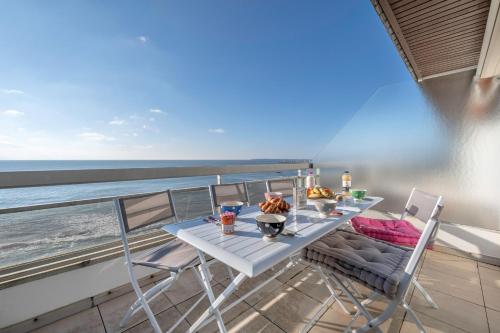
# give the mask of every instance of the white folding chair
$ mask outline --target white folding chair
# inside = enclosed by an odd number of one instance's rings
[[[279,192],[283,193],[283,196],[292,196],[293,194],[293,188],[296,186],[294,178],[279,178],[277,179],[271,179],[267,181],[267,188],[268,192]]]
[[[220,207],[221,203],[228,201],[238,201],[242,202],[247,205],[249,204],[248,193],[245,185],[242,181],[241,183],[234,183],[224,184],[210,185],[210,192],[212,208],[212,211],[215,215],[217,207]]]
[[[434,208],[438,203],[438,211],[434,217],[438,221],[438,225],[431,237],[428,244],[433,244],[439,228],[439,216],[443,208],[442,197],[435,195],[413,188],[408,199],[404,209],[399,220],[405,220],[408,215],[416,218],[425,224],[432,216]],[[433,300],[430,296],[417,280],[416,278],[413,278],[413,283],[419,292],[423,295],[425,299],[433,308],[437,309],[438,305]],[[370,237],[367,234],[363,236]]]
[[[414,217],[423,222],[429,221],[433,216],[436,221],[437,225],[433,233],[431,234],[428,245],[432,245],[435,241],[440,224],[439,216],[444,207],[443,201],[441,196],[438,196],[413,188],[409,198],[401,215],[400,220],[404,220],[409,215]],[[423,296],[425,299],[433,308],[438,309],[438,305],[433,300],[429,294],[417,280],[414,276],[411,281],[417,289]],[[437,204],[437,210],[434,217],[433,215]]]
[[[426,332],[425,328],[405,299],[410,286],[414,279],[414,274],[426,248],[438,228],[439,223],[437,218],[442,206],[442,197],[437,197],[433,206],[428,206],[432,211],[415,249],[411,249],[398,246],[351,232],[343,230],[328,235],[303,250],[303,258],[313,263],[319,271],[333,281],[340,290],[348,296],[357,310],[345,331],[349,331],[355,320],[361,315],[369,321],[363,326],[357,329],[356,332],[366,332],[370,330],[381,332],[379,326],[393,315],[398,305],[402,305],[414,320],[420,332]],[[373,317],[365,306],[384,296],[390,300],[387,307],[380,315]],[[350,283],[349,279],[360,282],[373,291],[367,298],[360,300],[360,295]],[[419,211],[423,213],[421,197],[417,195],[411,200],[409,212],[414,216],[421,217]],[[364,255],[374,261],[362,260]],[[399,264],[393,264],[399,260]]]
[[[173,223],[177,222],[175,211],[170,191],[165,191],[156,193],[123,197],[114,200],[120,227],[120,232],[123,243],[126,264],[132,286],[137,296],[137,300],[130,307],[120,323],[120,327],[124,327],[133,315],[143,308],[155,332],[160,333],[162,331],[149,305],[151,301],[163,291],[167,290],[179,277],[185,271],[198,265],[199,259],[196,249],[189,245],[177,239],[152,250],[135,258],[131,256],[127,235],[131,232],[158,223]],[[145,266],[170,272],[170,276],[143,293],[138,282],[133,267],[136,265]],[[197,301],[167,332],[172,332],[203,299],[208,294],[204,293]],[[198,277],[199,283],[204,286],[197,270],[193,269],[194,274]]]

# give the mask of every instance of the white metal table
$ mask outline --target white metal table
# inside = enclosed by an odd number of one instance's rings
[[[280,235],[273,240],[264,240],[254,220],[257,215],[262,214],[256,206],[245,209],[237,218],[234,235],[223,235],[220,231],[220,227],[199,219],[164,226],[163,230],[175,236],[196,248],[201,262],[199,268],[202,282],[207,292],[211,305],[190,328],[189,332],[193,332],[205,325],[212,319],[216,320],[221,332],[226,332],[221,314],[241,301],[260,288],[260,286],[221,310],[220,308],[223,303],[245,279],[255,277],[286,259],[292,257],[295,253],[343,224],[353,217],[383,201],[381,197],[368,197],[362,202],[345,206],[340,205],[337,209],[343,212],[343,216],[322,218],[312,206],[299,210],[292,209],[287,217],[286,228],[297,233],[293,237]],[[211,276],[205,255],[208,255],[227,265],[239,273],[219,296],[215,298],[210,282]],[[291,262],[285,268],[278,271],[276,277],[295,263]]]

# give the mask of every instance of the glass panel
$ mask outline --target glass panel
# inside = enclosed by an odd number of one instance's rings
[[[198,217],[211,215],[212,211],[209,192],[208,187],[201,189],[190,189],[177,191],[173,191],[172,194],[175,206],[177,216],[179,221],[191,219]]]
[[[340,189],[341,174],[345,169],[352,172],[352,187],[366,188],[370,194],[383,196],[386,200],[380,205],[380,209],[401,213],[413,187],[444,197],[444,208],[441,215],[442,221],[500,230],[500,212],[498,201],[500,194],[500,175],[498,169],[500,159],[500,79],[473,80],[474,70],[427,81],[419,85],[412,81],[403,82],[382,87],[373,94],[351,120],[338,131],[314,161],[321,166],[322,183]]]
[[[0,267],[47,257],[102,244],[119,239],[119,228],[112,202],[100,203],[7,214],[0,214]],[[4,208],[85,199],[159,191],[168,189],[189,187],[189,189],[171,192],[179,221],[210,215],[211,207],[208,185],[216,182],[216,176],[203,176],[153,180],[62,186],[0,190],[0,208]],[[297,171],[292,170],[284,172],[268,172],[225,175],[221,179],[226,183],[248,180],[276,178],[282,176],[287,177],[296,175]],[[159,228],[161,223],[151,225],[139,230],[132,231],[129,235],[142,234]],[[265,191],[265,185],[261,187],[251,187],[250,194],[253,199],[259,198]],[[205,187],[197,189],[192,187]],[[40,162],[43,167],[45,162]]]

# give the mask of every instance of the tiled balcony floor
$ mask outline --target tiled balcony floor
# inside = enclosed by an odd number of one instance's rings
[[[430,332],[466,332],[473,333],[500,332],[500,268],[459,257],[432,251],[427,251],[417,278],[441,307],[436,310],[428,306],[417,291],[412,294],[411,305]],[[256,294],[226,313],[224,317],[228,330],[232,332],[298,332],[328,294],[326,287],[320,283],[318,275],[305,265],[300,265],[276,279]],[[138,314],[131,320],[129,327],[122,330],[118,330],[118,322],[135,297],[134,293],[129,293],[34,331],[39,332],[153,332],[143,312]],[[153,301],[152,307],[162,328],[166,329],[180,317],[182,312],[197,300],[200,289],[193,276],[187,273],[168,291]],[[320,319],[310,332],[342,332],[349,319],[334,303]],[[383,324],[383,332],[417,332],[416,326],[400,308],[395,317]],[[219,294],[228,282],[224,269],[220,265],[215,267],[214,290]],[[177,330],[183,333],[188,327],[207,306],[209,301],[204,300]],[[262,277],[252,280],[247,280],[239,289],[233,299],[251,289],[258,280],[269,274],[265,273]],[[202,332],[217,332],[217,325],[213,322],[204,328]],[[370,306],[374,313],[383,308],[382,302],[376,302]],[[365,323],[363,319],[359,319],[357,325]]]

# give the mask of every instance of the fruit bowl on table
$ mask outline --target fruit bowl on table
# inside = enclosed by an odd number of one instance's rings
[[[335,196],[335,194],[330,188],[326,187],[316,186],[307,189],[307,198],[312,200],[317,199],[333,199]]]

